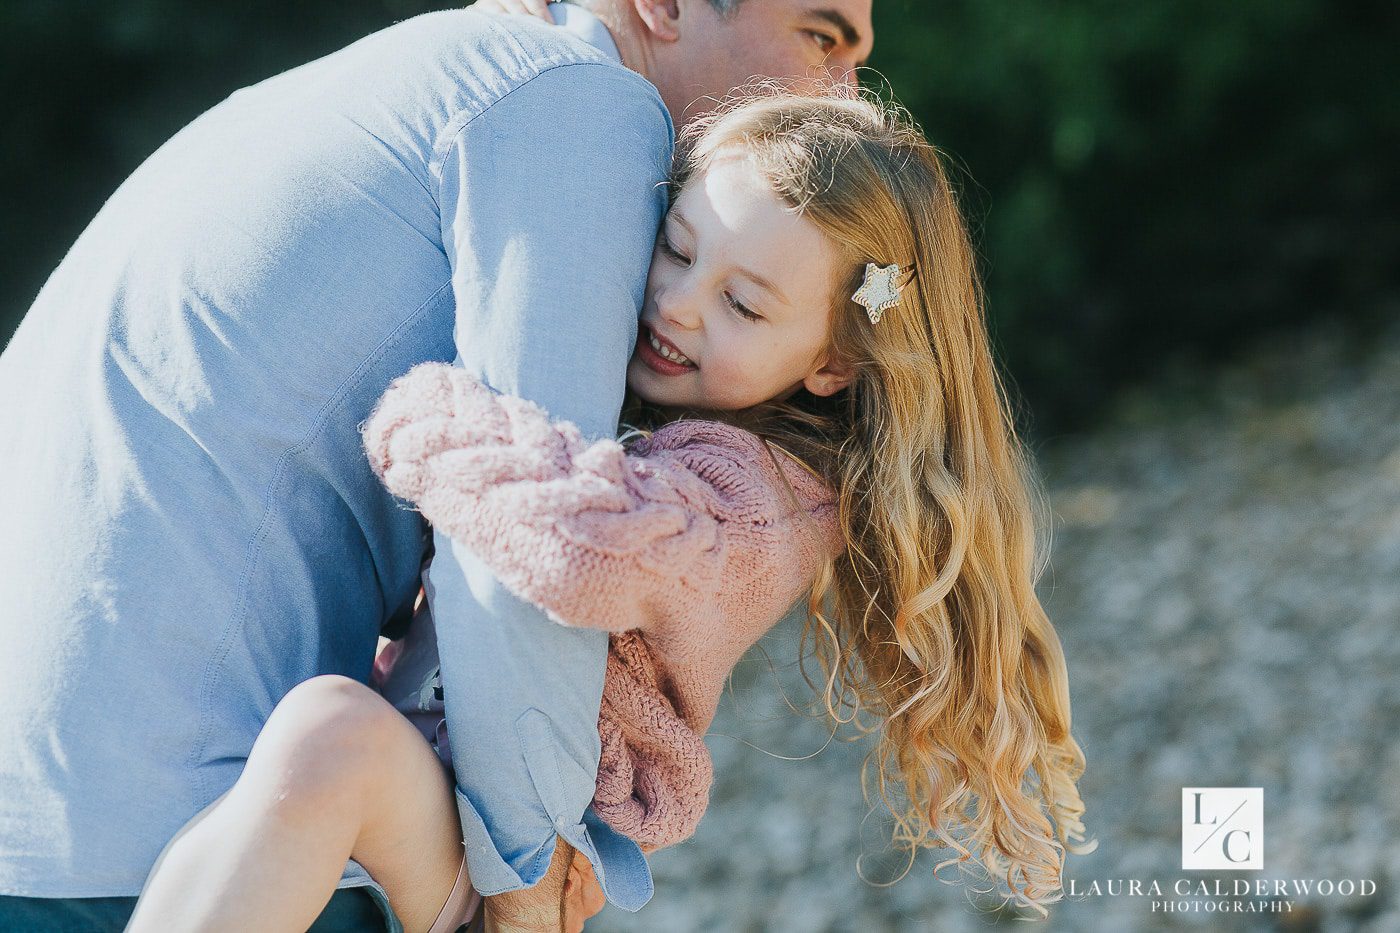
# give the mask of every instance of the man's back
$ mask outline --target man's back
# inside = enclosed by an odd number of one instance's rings
[[[453,217],[485,219],[504,205],[442,181],[443,163],[462,128],[525,84],[587,87],[632,120],[659,180],[667,144],[665,114],[652,86],[565,31],[458,10],[414,18],[325,58],[236,93],[171,139],[115,193],[51,278],[0,360],[0,431],[11,446],[0,494],[0,638],[0,748],[0,893],[65,898],[135,894],[161,847],[186,819],[233,783],[262,722],[289,687],[320,672],[366,678],[382,622],[417,591],[426,527],[379,488],[360,449],[358,426],[388,382],[421,360],[452,360],[457,309],[449,257]],[[566,100],[538,120],[583,119]]]

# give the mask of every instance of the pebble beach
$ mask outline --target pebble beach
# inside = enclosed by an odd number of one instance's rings
[[[1089,761],[1081,786],[1088,835],[1099,848],[1065,863],[1076,894],[1054,905],[1040,928],[1055,931],[1400,931],[1400,391],[1400,326],[1362,334],[1323,322],[1305,331],[1270,337],[1223,366],[1179,368],[1122,396],[1097,429],[1037,444],[1035,457],[1054,516],[1051,560],[1038,589],[1068,655],[1076,735]],[[943,884],[931,874],[946,852],[923,852],[911,863],[888,848],[889,825],[876,798],[862,798],[860,771],[870,740],[825,726],[797,667],[799,618],[792,614],[738,665],[708,738],[717,773],[709,812],[693,839],[651,856],[657,895],[636,915],[609,907],[589,924],[589,931],[961,932],[1023,927],[1027,916],[977,892],[977,880]],[[1182,870],[1182,787],[1263,787],[1263,869],[1249,873]],[[1173,896],[1174,885],[1234,880],[1335,882],[1327,893],[1236,898]],[[1164,897],[1126,894],[1129,879],[1158,883]],[[1371,882],[1373,894],[1340,894],[1347,880]]]

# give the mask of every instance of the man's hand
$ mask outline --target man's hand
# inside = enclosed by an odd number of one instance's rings
[[[590,862],[582,853],[575,850],[565,885],[563,926],[565,933],[582,933],[585,921],[600,912],[605,905],[606,900]]]
[[[606,902],[589,860],[563,840],[559,839],[549,868],[544,878],[532,888],[488,897],[483,907],[485,933],[582,933],[585,921],[598,913]]]
[[[548,0],[477,0],[470,7],[485,12],[511,14],[519,14],[532,15],[552,24],[553,19],[547,10]]]

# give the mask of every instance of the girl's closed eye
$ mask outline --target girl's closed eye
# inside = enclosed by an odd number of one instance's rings
[[[752,321],[763,320],[762,316],[748,308],[731,293],[727,291],[725,293],[725,300],[734,311],[746,319]]]
[[[689,258],[680,253],[671,242],[669,236],[663,231],[659,237],[659,244],[663,253],[675,261],[685,264],[689,264]]]

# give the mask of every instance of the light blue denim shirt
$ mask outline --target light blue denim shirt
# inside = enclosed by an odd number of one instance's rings
[[[357,430],[389,382],[422,360],[457,360],[499,390],[530,398],[594,436],[614,436],[669,161],[673,127],[655,87],[621,65],[606,29],[585,10],[568,8],[564,28],[466,10],[423,14],[330,55],[235,93],[172,137],[116,191],[49,279],[0,360],[0,722],[0,893],[44,897],[133,896],[173,832],[234,782],[270,710],[297,682],[327,672],[367,681],[380,628],[415,597],[429,531],[419,515],[385,493],[369,468]],[[484,895],[531,886],[544,874],[558,833],[591,858],[610,902],[635,911],[650,897],[652,883],[640,850],[589,812],[599,751],[596,724],[606,658],[607,632],[563,628],[509,595],[471,554],[439,536],[426,581],[439,636],[462,823],[473,881]],[[341,886],[370,883],[352,862]]]

